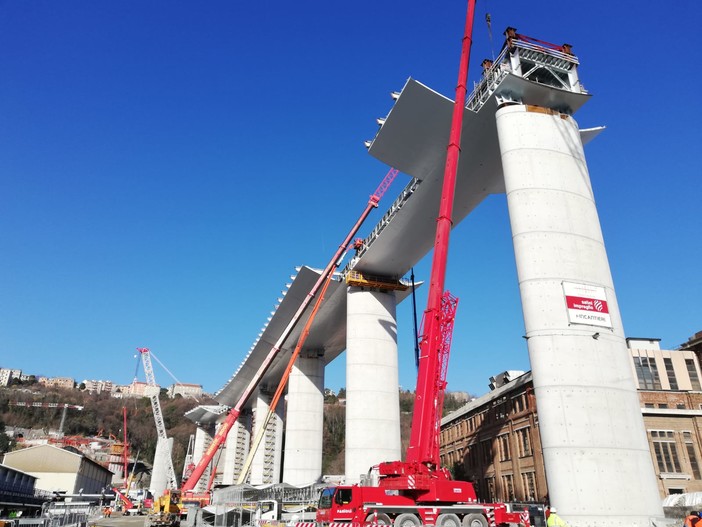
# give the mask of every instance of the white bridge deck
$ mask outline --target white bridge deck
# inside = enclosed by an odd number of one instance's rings
[[[433,245],[453,102],[415,80],[409,79],[369,148],[370,155],[412,177],[365,242],[365,246],[349,263],[341,275],[352,269],[368,274],[400,278],[430,251]],[[485,76],[469,100],[469,108],[465,109],[453,218],[455,227],[489,194],[505,192],[495,120],[499,100],[517,100],[523,103],[560,109],[572,114],[589,99],[590,95],[539,83],[505,72],[503,68]],[[302,267],[263,332],[237,371],[215,397],[222,405],[233,406],[317,279],[319,274],[308,267]],[[332,283],[310,332],[305,349],[322,351],[328,364],[346,348],[346,284],[340,279]],[[298,324],[283,346],[283,350],[267,372],[263,383],[275,389],[299,336],[303,324]],[[187,417],[197,422],[214,422],[223,409],[200,407],[188,412]],[[601,129],[581,130],[583,144],[596,135]],[[398,303],[411,292],[398,292]]]

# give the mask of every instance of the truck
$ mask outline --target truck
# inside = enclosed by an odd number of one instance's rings
[[[457,86],[443,178],[439,215],[437,219],[427,304],[424,314],[419,340],[417,385],[409,444],[404,461],[382,462],[372,468],[371,484],[345,485],[323,489],[315,516],[318,527],[341,523],[354,524],[370,523],[398,527],[413,527],[421,525],[435,525],[439,527],[492,527],[498,525],[530,525],[528,511],[514,511],[504,503],[479,503],[473,485],[469,482],[453,480],[449,471],[440,466],[439,439],[449,353],[458,299],[444,290],[462,127],[475,5],[475,0],[468,0],[468,4]]]
[[[392,525],[394,527],[417,527],[421,525],[435,525],[439,527],[484,527],[508,524],[530,526],[528,508],[517,508],[505,503],[480,503],[477,499],[471,483],[447,480],[454,486],[451,490],[438,491],[442,494],[441,501],[430,501],[426,496],[418,498],[406,490],[402,492],[379,487],[357,485],[330,487],[323,490],[319,501],[315,520],[319,527],[326,527],[333,523]],[[455,494],[454,501],[446,497],[450,492]]]
[[[314,521],[316,513],[314,509],[306,508],[304,504],[285,504],[281,500],[273,499],[264,499],[257,502],[252,524],[262,527],[268,525],[277,525],[284,523],[293,525],[298,523],[302,523]]]

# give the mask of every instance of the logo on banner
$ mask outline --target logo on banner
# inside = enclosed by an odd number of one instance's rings
[[[568,314],[569,322],[573,324],[580,324],[611,328],[612,327],[608,304],[606,297],[605,288],[591,285],[568,282],[563,282],[563,288]]]

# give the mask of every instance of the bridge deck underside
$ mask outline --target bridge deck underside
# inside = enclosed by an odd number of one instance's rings
[[[430,251],[433,244],[453,105],[452,101],[414,80],[409,79],[369,149],[370,154],[383,162],[420,181],[418,187],[377,236],[366,240],[367,247],[353,268],[367,274],[401,277]],[[504,192],[501,160],[494,115],[497,108],[496,94],[511,97],[524,103],[553,107],[554,99],[574,112],[588,99],[590,95],[574,93],[530,82],[509,74],[477,113],[465,109],[456,187],[453,222],[455,227],[489,194]],[[302,267],[260,338],[235,374],[216,396],[218,403],[233,406],[241,396],[260,365],[283,331],[319,276],[317,271]],[[346,348],[346,284],[334,280],[311,331],[305,349],[323,351],[325,363],[329,363]],[[263,384],[275,389],[305,322],[300,322],[282,347],[283,351],[266,374]],[[209,413],[203,420],[215,420],[217,416]],[[398,294],[398,301],[409,295],[408,291]]]

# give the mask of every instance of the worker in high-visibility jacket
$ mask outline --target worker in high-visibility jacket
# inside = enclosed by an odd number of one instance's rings
[[[550,507],[549,511],[550,513],[547,520],[547,527],[568,527],[568,525],[557,513],[557,509],[554,507]]]
[[[684,519],[683,527],[691,527],[702,526],[702,512],[695,511],[691,511],[688,516]]]

